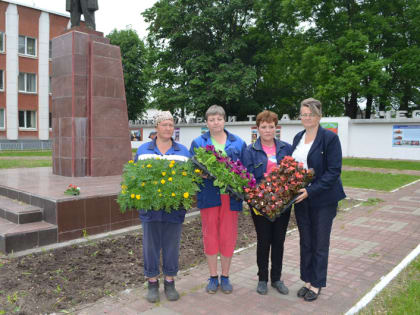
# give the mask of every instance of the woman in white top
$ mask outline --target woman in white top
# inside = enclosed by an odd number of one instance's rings
[[[300,118],[305,130],[297,134],[294,139],[292,148],[293,152],[292,156],[298,161],[304,163],[305,167],[315,169],[315,177],[311,184],[300,190],[301,195],[297,199],[295,206],[295,213],[300,236],[300,266],[301,280],[305,282],[304,286],[297,292],[298,297],[304,298],[305,301],[315,301],[321,292],[321,288],[326,286],[329,246],[332,223],[337,211],[338,201],[345,198],[345,195],[340,178],[342,162],[342,156],[341,145],[338,137],[334,132],[324,129],[319,125],[322,114],[322,106],[318,100],[310,98],[302,101],[300,111]]]

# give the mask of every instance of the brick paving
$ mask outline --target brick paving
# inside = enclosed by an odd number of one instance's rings
[[[346,189],[347,196],[358,199],[379,198],[385,201],[373,206],[359,206],[340,213],[334,221],[331,242],[327,286],[315,302],[306,302],[296,297],[296,292],[302,285],[299,276],[299,236],[297,231],[291,232],[287,237],[285,247],[283,278],[290,291],[288,296],[281,295],[269,287],[269,295],[263,296],[256,294],[257,274],[255,246],[234,255],[230,276],[235,290],[232,294],[226,295],[219,291],[213,295],[206,294],[204,289],[208,275],[207,266],[203,264],[190,270],[181,272],[177,278],[177,286],[182,298],[176,302],[170,302],[165,299],[161,285],[161,303],[149,304],[144,298],[146,291],[143,287],[127,292],[122,292],[118,296],[105,298],[94,304],[85,305],[74,311],[78,314],[169,314],[304,314],[310,312],[314,314],[343,314],[361,299],[380,279],[390,271],[420,243],[420,181],[392,193],[350,188]]]

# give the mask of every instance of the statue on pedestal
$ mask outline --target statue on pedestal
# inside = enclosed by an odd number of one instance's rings
[[[80,26],[80,22],[81,14],[84,14],[85,23],[87,27],[93,30],[96,30],[95,19],[95,11],[98,10],[98,0],[66,0],[66,11],[70,12],[71,22],[71,27]]]

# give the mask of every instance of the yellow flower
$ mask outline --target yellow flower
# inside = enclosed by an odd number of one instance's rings
[[[163,178],[161,181],[161,184],[165,184],[165,180]]]
[[[130,198],[131,197],[133,200],[135,198],[135,194],[131,194]]]
[[[144,187],[145,185],[144,181],[143,183],[142,181],[141,186]]]
[[[162,194],[160,192],[159,197],[162,197]]]
[[[173,161],[171,161],[171,164],[170,162],[169,166],[171,169],[173,167],[175,162]]]
[[[154,181],[154,185],[157,185],[159,183],[156,181]]]
[[[177,195],[174,193],[171,194],[172,198],[173,197]]]
[[[121,194],[122,193],[123,196],[126,192],[125,190],[122,190]]]
[[[197,173],[201,173],[201,170],[197,169],[195,169],[194,172]]]
[[[145,167],[150,168],[153,166],[151,164],[146,164],[148,165]]]
[[[171,160],[170,164],[171,162],[171,164],[175,164],[175,160]]]
[[[156,190],[159,192],[161,192],[161,189]]]
[[[162,176],[166,176],[166,172],[162,172],[162,174],[161,172]]]
[[[127,187],[126,185],[125,185],[121,185],[121,187],[123,190],[128,188]]]
[[[169,176],[168,181],[172,182],[172,177],[170,177]]]
[[[144,168],[144,165],[142,165],[142,168]]]
[[[183,195],[183,196],[186,200],[189,196],[189,193],[187,192],[186,191]]]
[[[140,200],[141,196],[138,194],[137,196],[136,194],[136,199],[139,200]]]
[[[133,160],[129,160],[129,161],[127,162],[131,164],[135,162]]]
[[[183,176],[187,176],[187,172],[183,171],[182,174]]]
[[[137,166],[137,163],[132,164],[135,166]]]
[[[177,173],[174,171],[171,172],[173,176],[174,175]]]

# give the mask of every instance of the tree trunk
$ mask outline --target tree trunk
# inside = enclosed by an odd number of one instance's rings
[[[352,91],[354,92],[351,93],[350,99],[348,104],[346,104],[345,112],[345,116],[347,116],[352,119],[355,119],[357,116],[357,111],[358,107],[357,100],[357,92]]]
[[[372,111],[373,96],[369,94],[370,95],[367,95],[366,107],[365,114],[365,119],[370,119]]]

